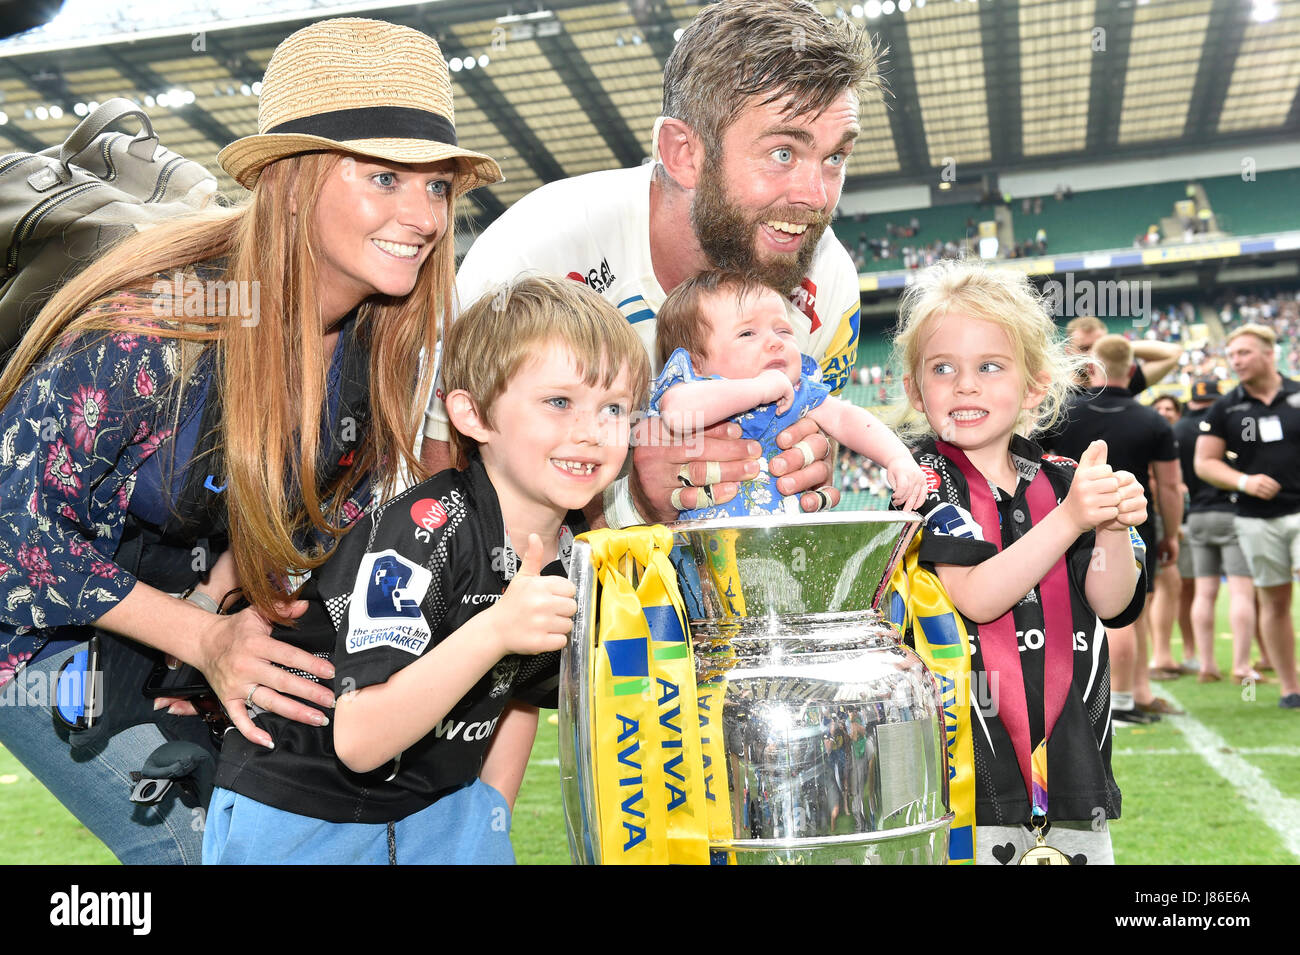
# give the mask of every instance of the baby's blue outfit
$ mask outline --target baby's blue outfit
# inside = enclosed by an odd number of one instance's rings
[[[741,425],[743,438],[758,440],[763,448],[759,474],[755,479],[741,483],[739,493],[728,503],[679,512],[679,518],[685,520],[800,512],[797,496],[787,497],[778,491],[775,479],[768,470],[768,459],[783,452],[775,441],[778,434],[825,401],[831,390],[820,381],[820,368],[812,358],[803,354],[801,358],[801,379],[795,386],[791,406],[782,414],[776,414],[776,403],[764,404],[730,419]],[[701,380],[721,380],[721,376],[702,376],[695,373],[687,350],[679,348],[673,352],[653,385],[648,416],[660,416],[659,405],[663,395],[672,385]]]

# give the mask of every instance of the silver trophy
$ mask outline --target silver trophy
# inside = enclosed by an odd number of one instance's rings
[[[679,564],[679,584],[687,601],[698,683],[715,681],[724,687],[722,717],[732,829],[729,840],[711,844],[714,860],[745,864],[941,864],[947,862],[950,821],[941,700],[934,677],[878,612],[885,585],[920,519],[907,511],[681,522],[671,526],[685,561]],[[560,757],[565,814],[572,857],[579,864],[600,864],[599,844],[592,834],[594,784],[586,648],[578,640],[561,656]],[[579,591],[574,633],[583,634],[594,611],[596,584],[588,546],[575,543],[571,575]]]

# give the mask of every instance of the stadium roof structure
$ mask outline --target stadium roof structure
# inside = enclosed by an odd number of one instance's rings
[[[48,27],[0,42],[0,149],[32,150],[62,141],[91,103],[122,95],[145,105],[165,146],[210,165],[230,198],[242,191],[216,167],[214,155],[226,143],[256,131],[257,83],[277,42],[305,23],[337,15],[369,15],[411,25],[436,37],[453,67],[459,141],[498,158],[508,181],[471,194],[471,215],[484,225],[530,189],[557,178],[645,161],[660,101],[663,66],[680,32],[702,5],[671,0],[434,0],[385,4],[340,0],[178,0],[161,12],[157,3],[131,2],[80,7]],[[887,98],[863,104],[864,133],[850,163],[848,189],[938,181],[946,164],[960,165],[963,177],[1079,162],[1173,154],[1197,149],[1295,139],[1300,130],[1300,0],[902,0],[859,4],[819,1],[827,15],[854,18],[888,45]]]

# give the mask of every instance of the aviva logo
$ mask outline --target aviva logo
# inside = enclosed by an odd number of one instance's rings
[[[650,630],[652,638],[656,643],[668,644],[664,646],[657,646],[654,650],[655,661],[682,659],[688,658],[688,648],[685,635],[678,615],[673,606],[661,606],[643,607],[642,611]]]
[[[639,695],[647,691],[650,685],[648,643],[645,637],[606,640],[604,646],[613,679],[613,696]]]

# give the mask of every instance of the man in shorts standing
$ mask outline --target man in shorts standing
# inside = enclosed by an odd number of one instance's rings
[[[750,272],[786,297],[800,350],[816,359],[833,394],[843,389],[856,358],[859,323],[859,284],[852,258],[828,228],[844,182],[846,164],[859,132],[859,98],[879,95],[876,49],[867,36],[846,20],[828,20],[807,0],[723,0],[705,7],[684,32],[665,66],[662,116],[654,126],[654,162],[636,168],[599,172],[547,184],[520,200],[487,229],[471,248],[458,274],[458,296],[463,303],[528,270],[581,280],[619,307],[653,354],[656,311],[670,291],[688,277],[714,267]],[[691,442],[658,437],[651,423],[637,438],[631,476],[616,483],[604,496],[604,517],[613,527],[677,517],[670,495],[676,490],[686,508],[728,501],[758,470],[758,443],[740,440],[738,426],[724,421]],[[840,492],[828,485],[832,477],[829,439],[810,421],[800,421],[777,437],[785,451],[770,462],[782,494],[800,493],[804,511],[837,504]],[[436,387],[426,418],[424,458],[436,467],[445,465],[446,416]]]
[[[1195,587],[1191,614],[1199,664],[1198,682],[1216,682],[1222,679],[1214,655],[1215,609],[1221,576],[1226,575],[1229,593],[1229,617],[1233,640],[1233,659],[1232,672],[1234,679],[1259,681],[1259,676],[1250,669],[1250,653],[1256,622],[1254,590],[1249,565],[1239,545],[1234,525],[1235,504],[1229,493],[1204,482],[1194,473],[1195,448],[1207,413],[1219,396],[1218,383],[1215,378],[1201,378],[1193,383],[1185,414],[1174,426],[1184,481],[1188,488],[1189,510],[1187,538]]]
[[[1280,375],[1276,367],[1274,331],[1264,326],[1247,323],[1231,333],[1226,343],[1226,356],[1240,384],[1217,401],[1206,414],[1196,446],[1195,465],[1197,476],[1220,489],[1237,492],[1235,530],[1251,569],[1260,604],[1260,631],[1281,683],[1280,707],[1300,710],[1300,685],[1297,681],[1294,628],[1291,617],[1294,572],[1300,565],[1300,383]]]

